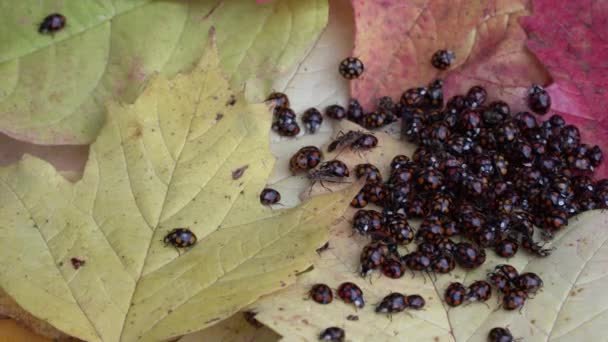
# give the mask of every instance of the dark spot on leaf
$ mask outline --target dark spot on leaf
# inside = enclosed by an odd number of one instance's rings
[[[142,137],[143,133],[143,131],[141,125],[138,123],[134,123],[134,125],[130,128],[129,137],[132,140],[136,140]]]
[[[81,267],[85,265],[86,261],[82,259],[80,259],[76,257],[72,257],[70,260],[72,265],[75,270],[77,270]]]
[[[243,167],[238,168],[232,172],[232,179],[235,180],[236,180],[242,177],[245,171],[248,167],[248,165],[241,166]]]
[[[299,276],[300,275],[311,271],[314,270],[314,265],[312,265],[303,271],[299,272],[298,273],[297,269],[295,274]]]
[[[285,287],[286,285],[286,283],[282,281],[280,281],[280,285],[281,287]]]
[[[63,262],[59,262],[58,266],[60,267],[63,266]]]
[[[170,309],[167,311],[167,314],[171,314],[173,311],[174,310]]]
[[[226,105],[230,106],[234,106],[236,103],[237,102],[235,97],[234,95],[230,95],[230,97],[226,104]]]
[[[224,114],[222,113],[217,113],[216,116],[215,120],[217,121],[215,122],[219,122],[224,116]]]
[[[356,315],[353,315],[351,314],[347,316],[346,319],[350,321],[358,321],[359,319],[360,318]]]
[[[302,319],[302,323],[303,323],[307,325],[309,325],[310,324],[308,320],[306,319]]]

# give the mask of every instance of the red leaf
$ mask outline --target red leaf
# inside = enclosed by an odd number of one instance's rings
[[[406,2],[399,0],[370,1],[362,0],[353,0],[356,24],[356,38],[354,55],[365,63],[366,70],[361,78],[351,83],[351,92],[368,110],[376,98],[383,95],[390,95],[396,100],[405,89],[426,84],[435,77],[444,78],[446,95],[464,92],[471,86],[477,84],[486,86],[491,98],[500,98],[513,104],[513,110],[523,109],[524,93],[531,83],[546,84],[549,78],[534,56],[525,47],[525,33],[518,23],[518,17],[527,14],[526,0],[493,0],[489,1],[467,0],[414,0]],[[436,50],[448,48],[456,53],[456,63],[449,71],[440,72],[430,65],[431,56]]]
[[[552,97],[552,109],[562,114],[569,123],[576,124],[581,130],[583,141],[589,144],[599,144],[603,151],[608,151],[608,119],[605,108],[608,98],[608,2],[604,1],[581,0],[573,1],[533,0],[534,15],[523,19],[522,24],[529,35],[527,44],[548,69],[554,82],[548,89]],[[608,168],[605,161],[596,172],[596,176],[602,178],[608,176]]]

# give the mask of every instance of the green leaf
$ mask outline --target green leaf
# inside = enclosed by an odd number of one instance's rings
[[[327,240],[327,228],[341,214],[353,195],[353,190],[317,197],[296,208],[285,210],[272,210],[260,204],[258,195],[273,167],[274,160],[269,150],[269,129],[271,116],[265,106],[248,104],[241,95],[232,93],[220,70],[218,57],[210,48],[192,74],[168,81],[163,76],[155,77],[133,105],[109,104],[107,123],[93,145],[82,181],[69,183],[47,163],[33,157],[26,157],[19,163],[0,169],[0,287],[25,310],[70,335],[89,341],[109,341],[162,340],[205,328],[224,319],[253,301],[294,281],[295,274],[308,268],[313,251]],[[175,227],[189,227],[200,240],[192,249],[180,252],[163,244],[163,237]],[[87,262],[81,268],[72,267],[71,258],[78,258]],[[233,177],[233,170],[247,166],[241,177]]]
[[[248,92],[259,98],[269,90],[271,79],[300,59],[326,24],[328,7],[327,0],[302,1],[296,0],[283,0],[261,5],[248,1],[223,1],[215,0],[187,1],[105,0],[93,2],[65,1],[62,5],[34,0],[0,3],[0,90],[0,126],[3,132],[16,138],[42,144],[80,144],[92,142],[104,121],[104,102],[111,98],[131,104],[139,94],[144,85],[156,71],[171,78],[178,72],[191,69],[205,50],[207,33],[211,25],[216,28],[221,63],[235,89],[241,89],[248,81],[254,81]],[[67,27],[54,35],[42,35],[37,32],[37,25],[45,16],[55,11],[67,17]]]

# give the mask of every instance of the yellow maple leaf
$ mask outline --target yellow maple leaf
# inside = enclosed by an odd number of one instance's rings
[[[274,210],[260,205],[258,196],[273,168],[275,158],[268,152],[270,117],[267,106],[247,103],[241,94],[233,94],[221,73],[215,46],[211,46],[194,71],[171,80],[156,76],[133,105],[109,103],[107,123],[92,146],[83,179],[76,183],[67,182],[48,163],[27,155],[19,163],[0,169],[0,287],[27,312],[68,334],[89,341],[163,340],[205,328],[227,317],[258,298],[293,282],[296,274],[308,267],[314,250],[328,239],[326,229],[344,211],[354,190],[316,197],[294,209]],[[189,227],[198,237],[198,244],[182,253],[163,243],[164,236],[175,227]],[[82,266],[74,267],[72,257],[84,261]]]

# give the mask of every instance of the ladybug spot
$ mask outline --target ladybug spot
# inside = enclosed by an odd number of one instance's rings
[[[226,104],[226,105],[230,106],[234,106],[235,105],[237,101],[234,95],[230,95],[230,97]]]
[[[217,113],[216,116],[215,120],[217,121],[215,122],[219,122],[224,116],[224,114],[222,113]]]

